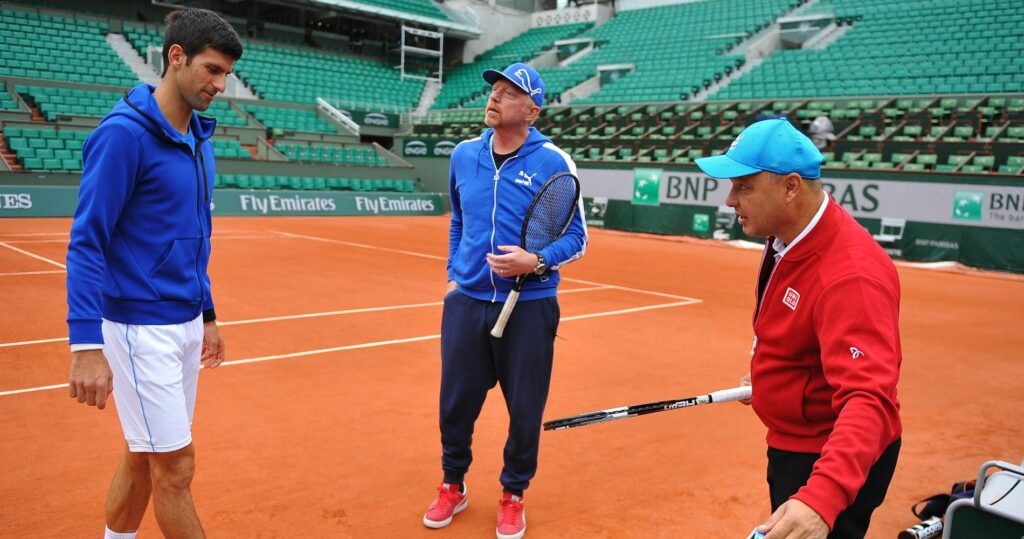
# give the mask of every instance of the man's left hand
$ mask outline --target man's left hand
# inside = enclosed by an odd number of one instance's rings
[[[223,338],[219,335],[219,330],[215,321],[211,321],[204,323],[204,335],[202,347],[201,360],[204,364],[205,368],[210,369],[215,368],[221,364],[225,358],[225,346]]]
[[[830,531],[824,520],[811,508],[797,499],[790,499],[779,507],[765,522],[756,528],[760,531],[766,533],[765,539],[825,539]]]
[[[505,252],[507,254],[498,255],[487,253],[487,262],[491,267],[494,272],[504,277],[514,277],[521,274],[532,273],[538,262],[538,256],[525,250],[518,246],[512,246],[502,245],[497,246],[498,250]]]

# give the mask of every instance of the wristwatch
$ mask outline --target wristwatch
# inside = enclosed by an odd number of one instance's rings
[[[533,272],[535,274],[540,275],[546,272],[548,268],[546,261],[542,254],[538,252],[534,253],[538,259],[537,265],[534,267]]]

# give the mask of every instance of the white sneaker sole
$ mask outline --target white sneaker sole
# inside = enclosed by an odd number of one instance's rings
[[[423,518],[423,523],[426,527],[434,529],[442,528],[447,526],[452,522],[454,515],[459,513],[468,507],[468,497],[466,497],[454,508],[452,516],[442,521],[429,520],[425,514]]]

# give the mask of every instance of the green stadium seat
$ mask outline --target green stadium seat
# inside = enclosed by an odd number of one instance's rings
[[[894,165],[892,166],[897,166],[910,160],[913,154],[902,153],[893,153],[890,157],[890,162]]]
[[[975,132],[973,127],[969,126],[958,125],[953,128],[953,135],[944,137],[944,141],[955,142],[963,142],[973,137]]]
[[[948,129],[944,126],[941,125],[937,126],[932,126],[928,134],[925,138],[925,140],[934,141],[939,140]]]
[[[1020,142],[1024,141],[1024,126],[1013,126],[1007,128],[1003,135],[1000,139],[1005,142]]]
[[[895,141],[913,141],[919,139],[923,131],[922,125],[912,124],[904,126],[901,133],[891,138]]]
[[[947,156],[947,163],[936,165],[936,170],[949,172],[951,171],[955,171],[959,168],[969,163],[971,156],[967,155],[954,155]]]
[[[989,155],[987,156],[975,156],[972,161],[972,164],[976,166],[981,168],[985,172],[991,171],[994,167],[995,163],[995,156]]]
[[[873,125],[862,125],[858,130],[857,135],[846,137],[850,140],[854,141],[858,141],[867,139],[871,139],[875,137],[877,133],[877,127]]]

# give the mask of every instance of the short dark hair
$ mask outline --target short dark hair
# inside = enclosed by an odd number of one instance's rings
[[[238,35],[232,26],[218,14],[210,10],[195,8],[189,8],[174,11],[168,14],[165,20],[166,26],[162,54],[164,67],[161,76],[166,74],[169,62],[169,48],[176,43],[181,46],[187,58],[186,63],[190,63],[192,58],[208,48],[212,48],[230,57],[236,61],[242,56],[243,47]]]

